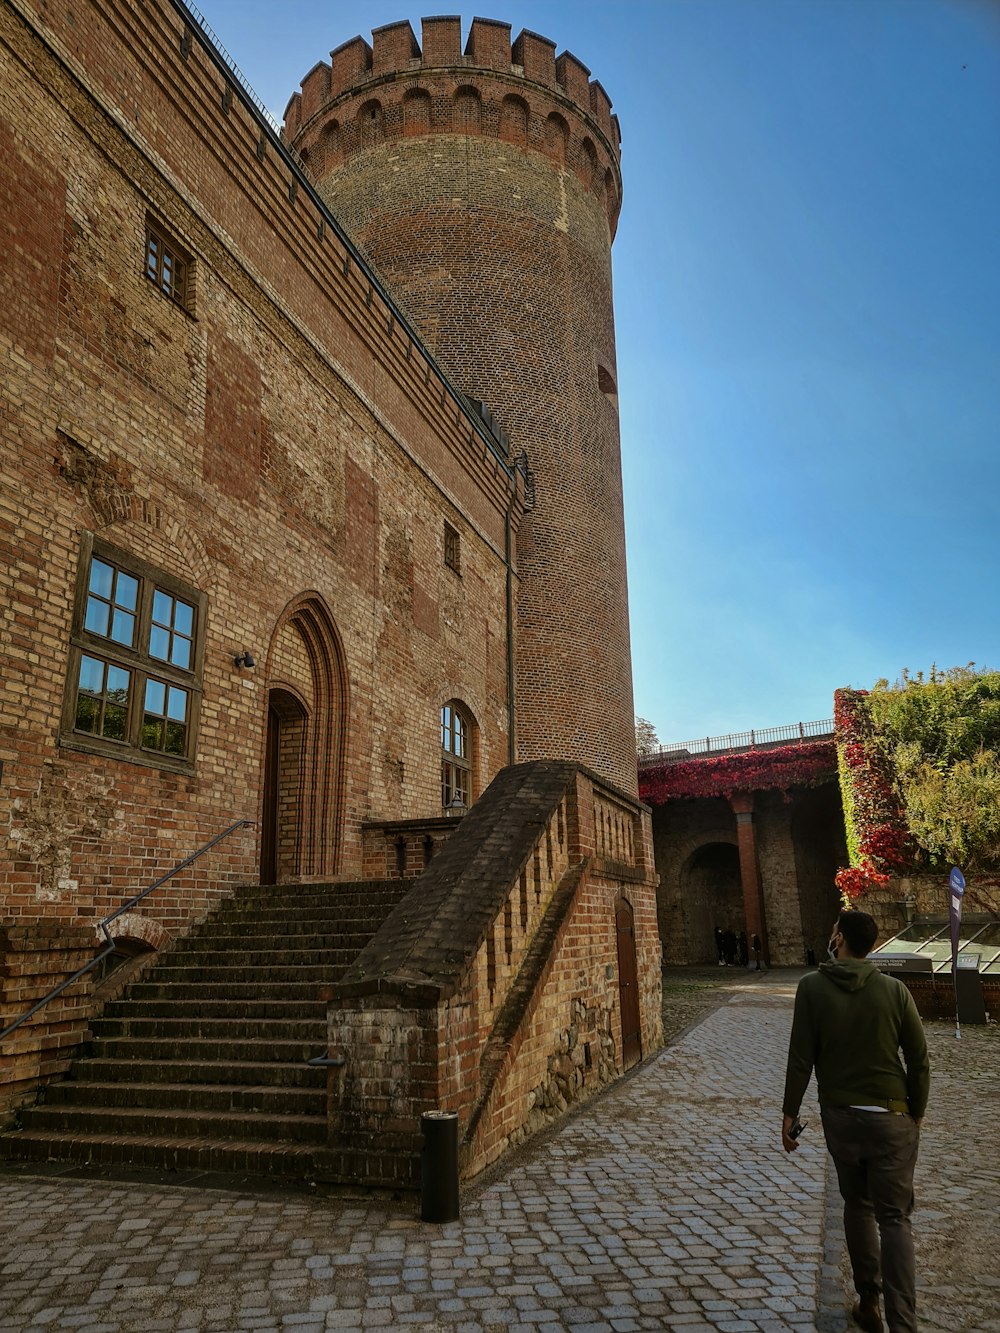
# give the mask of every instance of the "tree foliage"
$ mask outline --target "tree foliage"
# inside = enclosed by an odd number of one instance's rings
[[[881,680],[864,702],[872,722],[871,739],[893,772],[896,792],[915,842],[935,865],[949,861],[974,870],[1000,865],[1000,672],[978,671],[972,662],[966,667],[911,676],[905,670],[893,687]]]
[[[636,747],[638,756],[647,756],[655,753],[662,747],[655,726],[649,720],[636,715],[635,722]]]

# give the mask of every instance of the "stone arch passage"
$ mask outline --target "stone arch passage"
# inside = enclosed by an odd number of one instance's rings
[[[738,849],[733,843],[716,841],[698,848],[688,859],[681,872],[681,895],[686,938],[687,963],[692,964],[714,963],[716,959],[714,932],[716,925],[723,930],[730,929],[737,935],[744,927],[744,907]]]

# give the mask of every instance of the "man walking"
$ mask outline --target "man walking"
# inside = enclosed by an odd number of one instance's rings
[[[782,1142],[787,1153],[799,1147],[792,1132],[813,1068],[816,1074],[824,1134],[835,1165],[844,1202],[844,1227],[858,1301],[852,1311],[853,1320],[867,1333],[884,1333],[878,1298],[882,1290],[889,1333],[916,1333],[915,1264],[910,1218],[913,1206],[913,1175],[930,1082],[926,1040],[912,997],[901,981],[881,973],[866,959],[877,938],[877,927],[870,914],[844,910],[834,925],[828,951],[832,960],[800,980],[796,994],[784,1092]]]

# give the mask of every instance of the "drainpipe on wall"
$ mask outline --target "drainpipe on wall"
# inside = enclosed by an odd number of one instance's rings
[[[506,601],[506,652],[508,719],[508,765],[513,765],[515,761],[515,701],[514,668],[512,541],[512,525],[511,512],[516,491],[516,485],[506,512],[505,525]]]

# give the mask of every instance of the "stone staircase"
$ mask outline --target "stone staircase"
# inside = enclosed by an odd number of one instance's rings
[[[75,1061],[66,1079],[48,1085],[41,1103],[21,1113],[21,1128],[0,1136],[0,1159],[306,1179],[315,1173],[314,1153],[327,1147],[326,1070],[306,1062],[327,1049],[326,1003],[319,998],[320,987],[336,982],[412,885],[412,879],[329,885],[288,885],[243,889],[188,935],[178,940],[92,1022],[89,1051]]]

